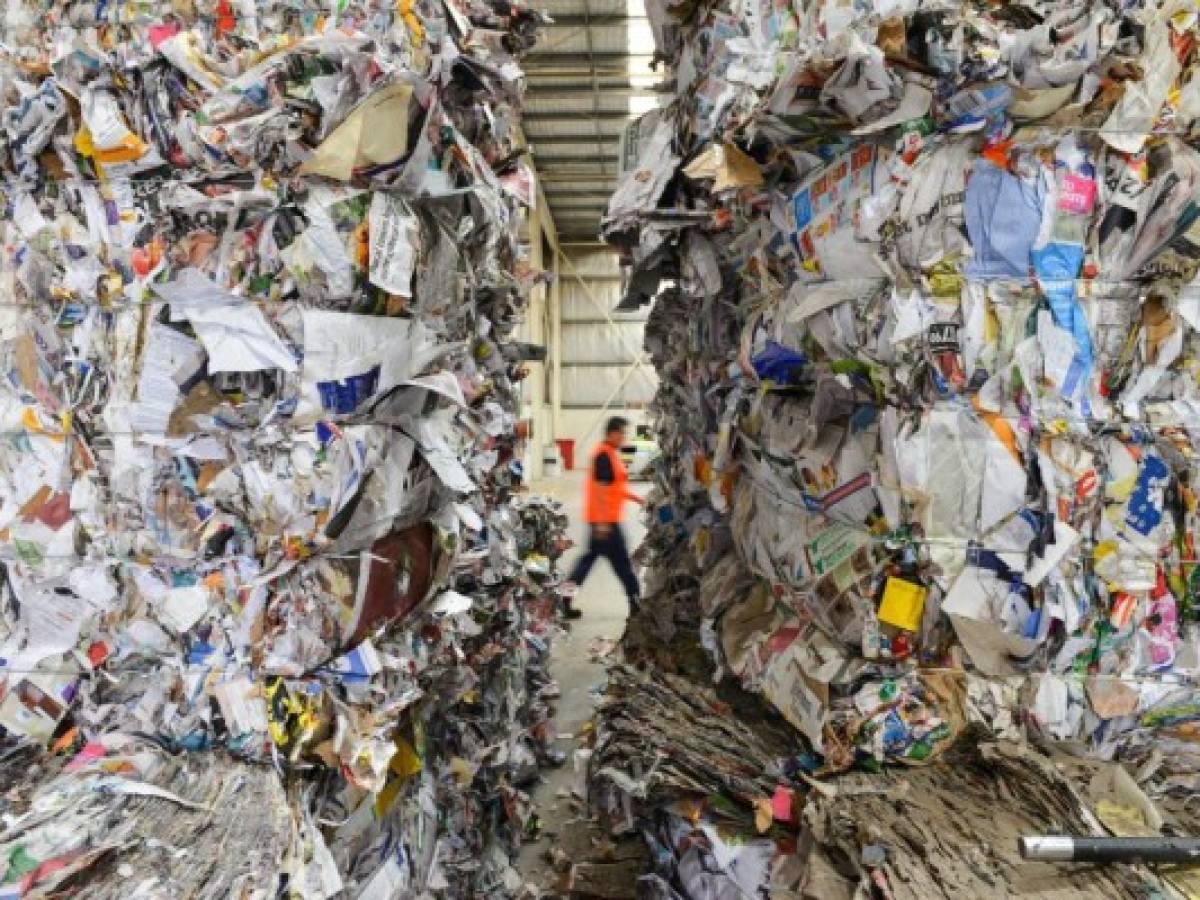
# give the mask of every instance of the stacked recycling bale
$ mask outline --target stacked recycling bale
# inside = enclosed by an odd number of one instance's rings
[[[677,641],[680,627],[707,650],[711,666],[769,700],[816,751],[809,765],[827,773],[863,764],[927,762],[938,757],[972,721],[1010,738],[1033,732],[1135,761],[1166,740],[1174,771],[1195,771],[1196,674],[1200,661],[1196,540],[1200,314],[1196,220],[1200,167],[1195,9],[1186,4],[986,3],[776,4],[723,0],[707,5],[651,3],[648,10],[676,95],[638,128],[649,135],[609,206],[604,235],[622,249],[641,297],[666,284],[646,331],[662,383],[656,405],[664,450],[648,597],[636,630]],[[653,618],[660,597],[676,612],[669,623]],[[687,576],[694,589],[681,595],[671,581]]]
[[[4,16],[3,256],[0,516],[4,614],[0,622],[0,739],[57,751],[35,778],[16,779],[4,800],[12,817],[36,805],[57,814],[0,832],[1,882],[21,893],[65,884],[93,896],[127,896],[130,865],[150,896],[296,893],[305,896],[504,896],[521,887],[509,859],[536,819],[520,786],[549,754],[547,647],[555,622],[562,510],[522,499],[516,419],[522,370],[514,331],[535,278],[516,240],[532,177],[519,156],[520,55],[532,45],[542,16],[511,2],[277,2],[67,3],[20,0]],[[172,832],[211,868],[181,866],[155,834],[166,810],[176,810]]]

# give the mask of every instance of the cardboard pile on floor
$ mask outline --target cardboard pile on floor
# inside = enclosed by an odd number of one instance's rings
[[[1200,515],[1200,279],[1197,14],[1186,3],[771,3],[725,0],[707,6],[659,0],[647,8],[674,95],[635,128],[636,161],[622,177],[602,226],[629,266],[627,307],[656,297],[645,337],[662,384],[655,403],[662,451],[646,596],[628,643],[662,664],[700,646],[712,671],[767,701],[802,737],[801,768],[820,776],[868,767],[936,764],[970,726],[1009,740],[1065,745],[1074,752],[1128,763],[1150,793],[1196,787],[1200,596],[1196,536]],[[855,867],[884,894],[905,868],[874,855]],[[713,848],[710,863],[729,872],[737,861]],[[736,879],[750,893],[761,867]]]
[[[522,888],[509,859],[536,819],[521,786],[551,752],[546,662],[558,604],[556,564],[565,518],[557,505],[523,498],[516,423],[522,348],[512,339],[527,292],[537,278],[516,239],[533,180],[519,152],[520,59],[544,18],[513,2],[50,2],[13,0],[4,11],[0,83],[5,91],[0,415],[4,450],[0,454],[0,741],[23,770],[6,772],[0,845],[0,895],[319,897],[506,896]]]

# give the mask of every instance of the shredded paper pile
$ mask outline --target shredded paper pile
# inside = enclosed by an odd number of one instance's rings
[[[522,787],[551,754],[546,663],[555,622],[562,510],[524,493],[516,424],[522,348],[512,339],[526,294],[538,278],[516,239],[533,182],[520,154],[520,56],[530,48],[544,17],[508,0],[60,2],[12,0],[2,12],[3,180],[0,425],[0,751],[0,897],[501,897],[522,887],[510,857],[536,820]]]
[[[664,455],[649,543],[650,582],[626,643],[642,650],[701,648],[714,674],[763,699],[796,730],[795,768],[820,777],[865,767],[937,765],[972,725],[1003,741],[1035,741],[1131,766],[1153,794],[1197,789],[1200,649],[1200,458],[1200,17],[1192,2],[761,2],[667,3],[646,4],[673,97],[636,124],[637,159],[617,188],[602,227],[630,268],[627,307],[655,298],[645,341],[661,379],[655,406]],[[747,861],[715,838],[682,829],[747,896],[760,888],[788,850]],[[611,776],[618,750],[607,746],[606,810],[620,821],[654,756],[625,740],[626,781]],[[876,896],[887,896],[887,857],[873,851],[850,861]],[[924,896],[966,896],[986,888],[939,880],[932,849]],[[798,823],[798,812],[777,792],[763,824]],[[945,821],[990,815],[985,801]],[[870,806],[850,803],[847,814],[868,825]],[[1027,826],[1049,830],[1068,823],[1034,816]],[[896,841],[890,852],[921,854],[919,843]],[[807,787],[782,771],[779,790]],[[672,889],[685,892],[678,859]],[[696,793],[679,778],[677,796]]]

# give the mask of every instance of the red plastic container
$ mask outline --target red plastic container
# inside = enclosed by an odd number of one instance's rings
[[[569,471],[573,469],[575,440],[571,439],[555,439],[557,444],[562,458],[564,469]]]

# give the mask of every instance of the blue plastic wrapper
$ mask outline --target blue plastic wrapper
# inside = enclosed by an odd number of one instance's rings
[[[752,365],[759,378],[780,383],[797,383],[801,378],[808,360],[804,353],[787,348],[772,340],[768,340],[766,349],[752,359]]]

